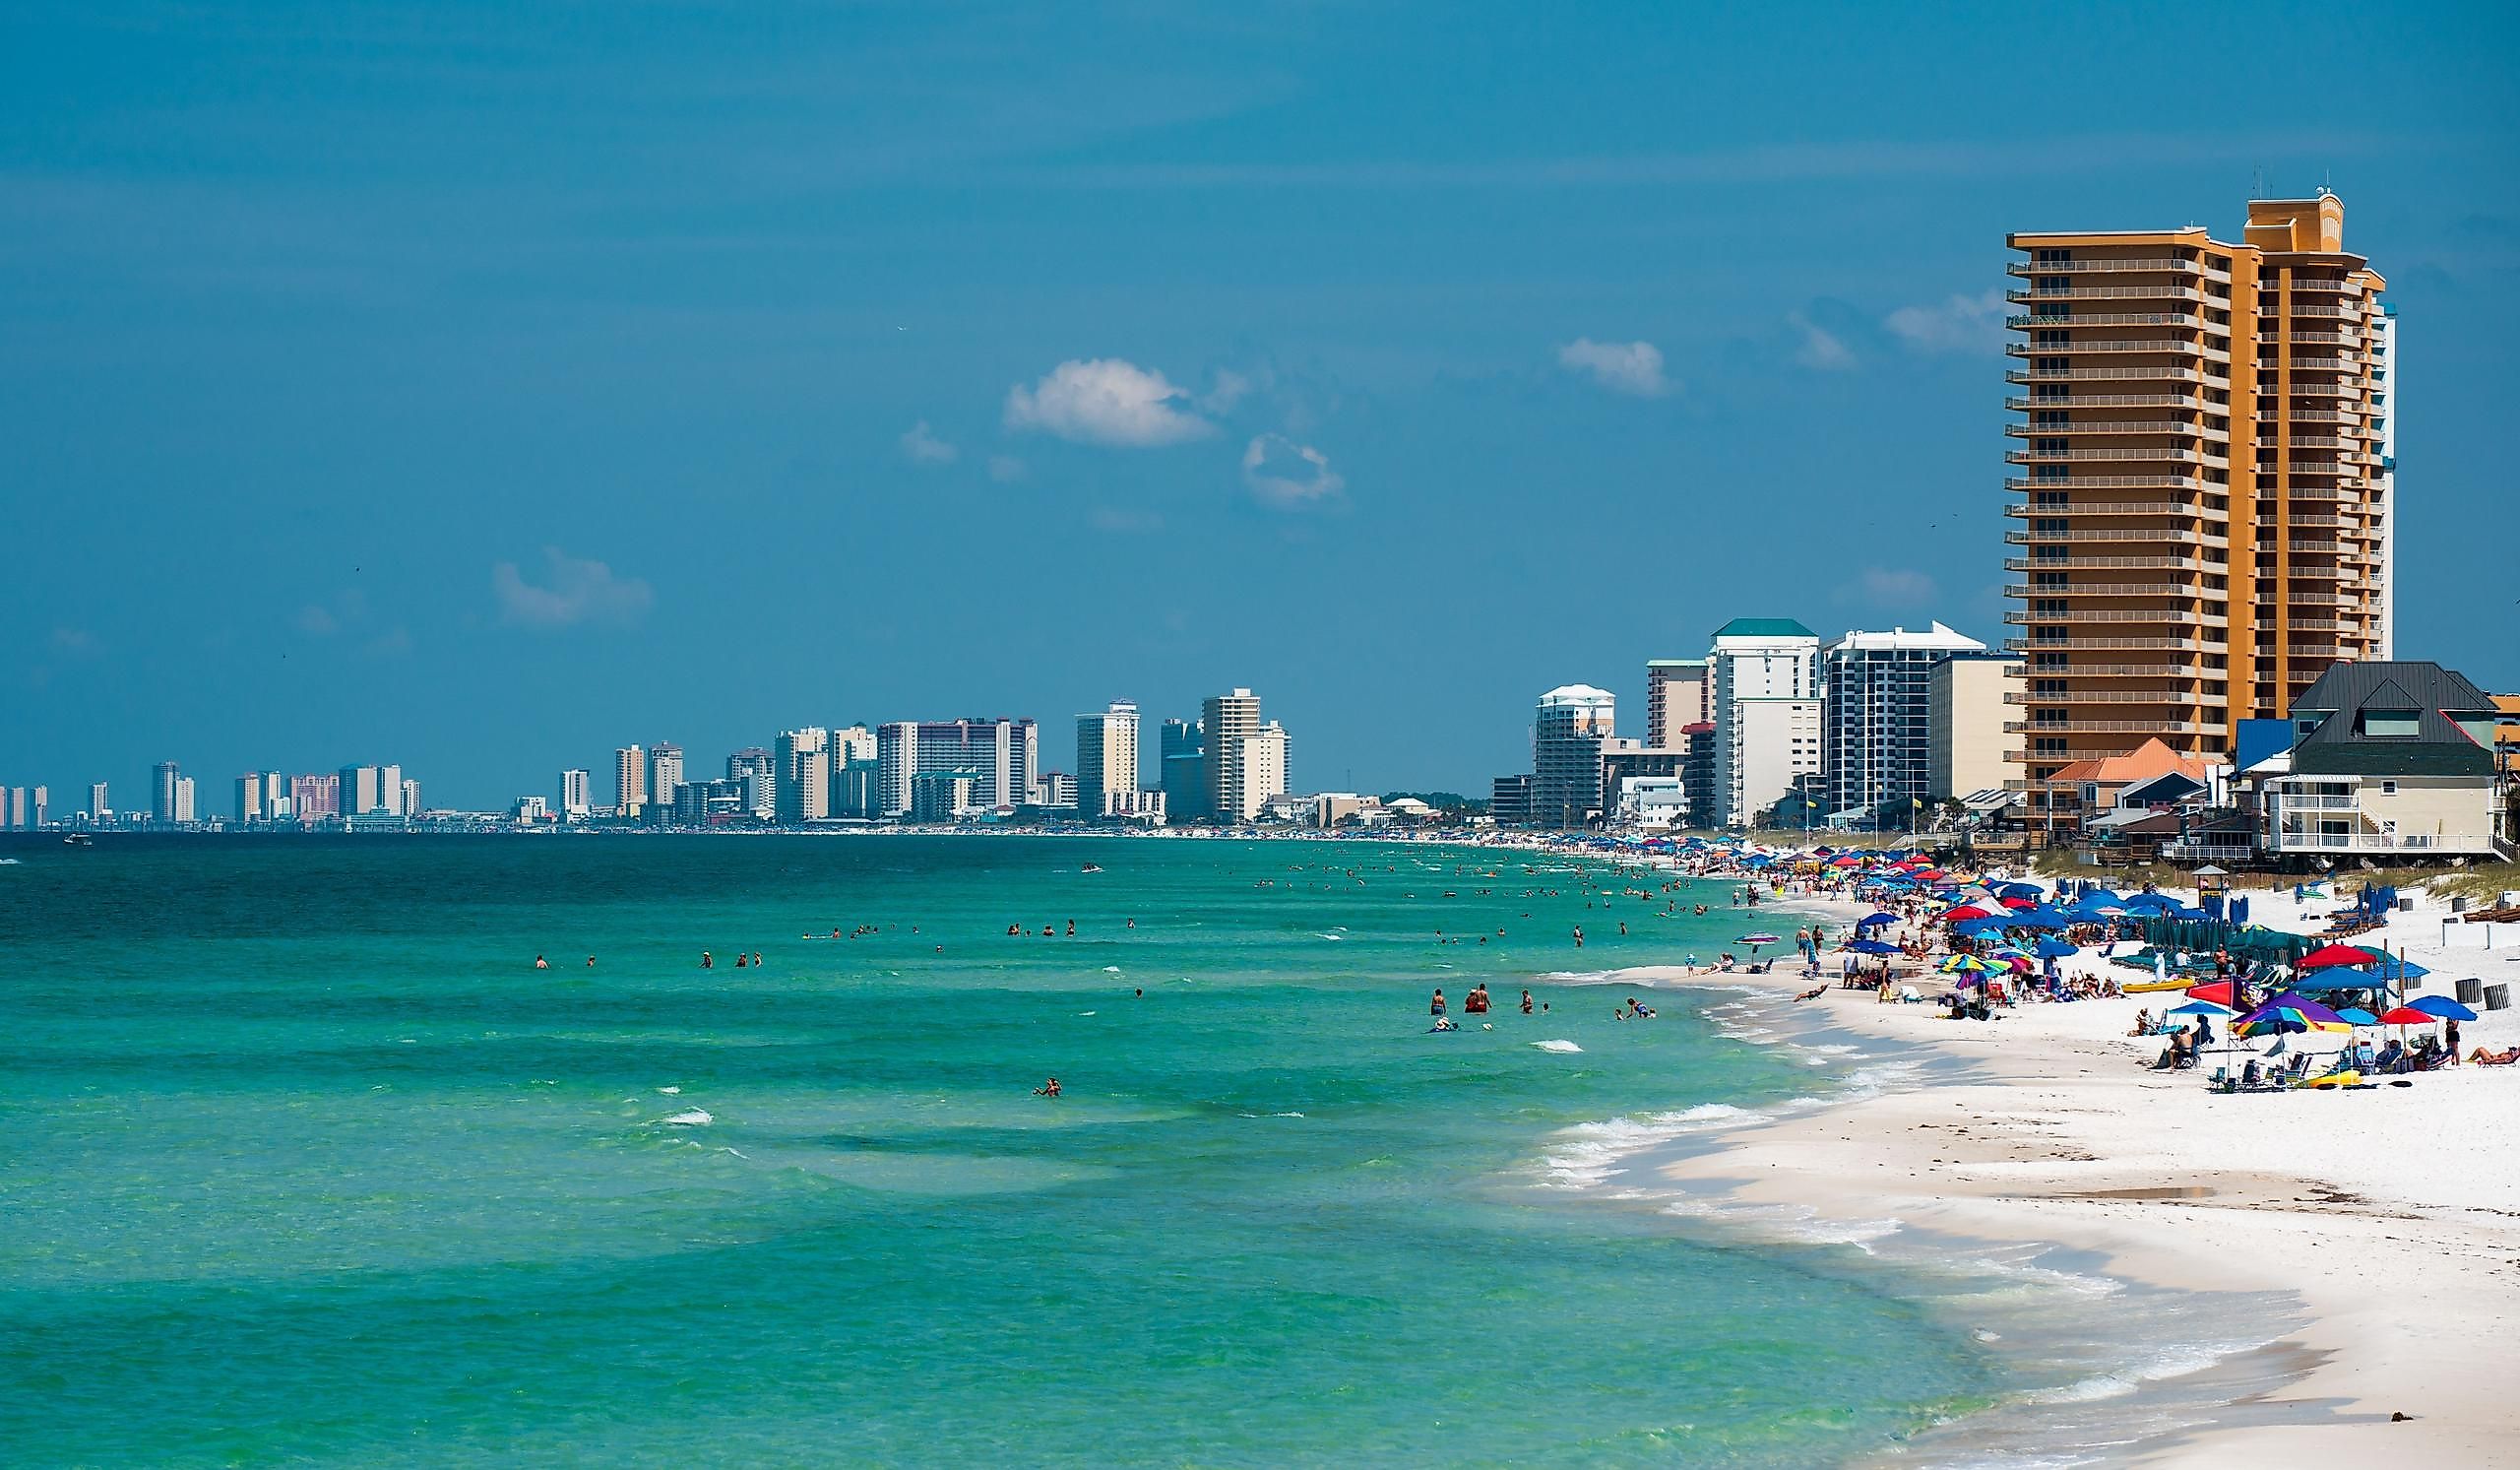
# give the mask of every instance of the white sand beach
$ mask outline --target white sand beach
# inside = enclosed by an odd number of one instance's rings
[[[1871,993],[1835,989],[1806,1003],[1838,1027],[1924,1047],[1967,1063],[1912,1087],[1743,1129],[1719,1149],[1666,1166],[1670,1180],[1852,1223],[1894,1218],[1919,1228],[1984,1241],[2051,1243],[2100,1252],[2113,1275],[2168,1288],[2296,1293],[2311,1320],[2288,1338],[2313,1366],[2271,1406],[2253,1407],[2246,1427],[2212,1425],[2145,1453],[2138,1463],[2224,1466],[2352,1462],[2420,1465],[2520,1464],[2520,1395],[2508,1380],[2508,1352],[2520,1330],[2520,1067],[2458,1066],[2370,1091],[2215,1095],[2200,1072],[2147,1070],[2162,1042],[2129,1037],[2136,1014],[2177,994],[2019,1006],[1988,1022],[1947,1020],[1934,1005],[1878,1003]],[[2443,944],[2444,905],[2418,894],[2418,908],[2355,942],[2387,944],[2432,970],[2426,993],[2447,993],[2455,977],[2520,981],[2520,926],[2496,926],[2490,951],[2483,926],[2455,925]],[[2288,891],[2250,893],[2255,921],[2308,933],[2337,903],[2297,905]],[[2464,1027],[2464,1049],[2520,1045],[2520,1010],[2488,1011]],[[1866,911],[1833,900],[1785,899],[1776,919],[1820,914],[1843,926]],[[1810,986],[1789,957],[1772,975],[1722,977],[1720,984],[1798,991]],[[1623,974],[1658,985],[1707,981],[1705,973],[1659,967]],[[2099,973],[2085,955],[2066,964]]]

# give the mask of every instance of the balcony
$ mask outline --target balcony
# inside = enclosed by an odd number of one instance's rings
[[[2043,479],[2009,477],[2004,479],[2004,489],[2025,492],[2040,490],[2068,491],[2080,489],[2130,488],[2182,490],[2194,492],[2228,492],[2228,484],[2218,484],[2190,476],[2161,475],[2081,476],[2068,479]]]
[[[2189,517],[2204,514],[2198,505],[2179,502],[2130,501],[2126,502],[2086,502],[2063,505],[2008,504],[2002,509],[2007,517],[2024,518],[2110,516],[2169,517]]]
[[[2084,419],[2061,424],[2006,423],[2002,431],[2009,437],[2036,437],[2109,435],[2150,435],[2195,437],[2228,442],[2228,430],[2214,428],[2186,419],[2135,419],[2104,420]]]
[[[2048,329],[2064,327],[2111,326],[2173,326],[2204,329],[2209,325],[2203,316],[2191,313],[2127,312],[2105,312],[2067,315],[2015,315],[2006,317],[2006,326],[2018,330]]]
[[[2156,462],[2169,461],[2201,462],[2209,459],[2227,463],[2227,455],[2208,455],[2202,450],[2181,446],[2154,446],[2133,448],[2078,448],[2061,451],[2008,450],[2004,456],[2006,462],[2016,464],[2090,462]]]
[[[2180,609],[2155,608],[2126,610],[2094,608],[2085,607],[2062,613],[2011,609],[2002,614],[2003,621],[2016,625],[2030,625],[2061,622],[2077,626],[2108,624],[2167,625],[2190,626],[2223,622],[2228,620],[2192,614]]]
[[[2035,598],[2108,597],[2176,598],[2183,600],[2226,600],[2225,590],[2202,588],[2183,581],[2160,581],[2148,583],[2078,583],[2062,586],[2007,585],[2003,591],[2006,598],[2025,601]]]
[[[2106,258],[2057,262],[2007,262],[2007,274],[2025,278],[2056,275],[2123,273],[2171,273],[2203,274],[2204,268],[2199,262],[2173,258]]]
[[[2361,285],[2349,280],[2295,275],[2291,281],[2292,289],[2297,293],[2307,291],[2325,294],[2360,294],[2363,288]]]
[[[2199,696],[2179,690],[2117,690],[2096,691],[2078,689],[2070,694],[2041,695],[2009,690],[2003,696],[2003,703],[2056,706],[2092,703],[2149,705],[2185,708],[2203,704],[2225,704],[2223,698]],[[2155,667],[2144,671],[2157,675],[2164,671]]]
[[[2056,344],[2006,343],[2004,351],[2008,356],[2026,357],[2059,354],[2127,353],[2189,354],[2201,352],[2197,345],[2178,339],[2077,339],[2069,343]]]
[[[2074,720],[2062,722],[2004,722],[2004,734],[2093,734],[2180,735],[2199,734],[2222,729],[2220,725],[2209,726],[2189,721],[2140,721]]]
[[[2057,288],[2007,289],[2006,300],[2016,304],[2032,304],[2043,301],[2071,300],[2172,300],[2228,306],[2231,302],[2211,295],[2196,285],[2184,282],[2164,282],[2137,286],[2085,286]]]
[[[2028,653],[2082,650],[2119,651],[2173,651],[2220,654],[2228,652],[2228,642],[2197,639],[2110,635],[2058,639],[2033,639],[2017,638],[2004,640],[2002,650],[2009,653]],[[2162,671],[2157,667],[2145,671],[2157,674]],[[2077,668],[2066,671],[2073,673],[2085,671]]]
[[[2140,381],[2177,380],[2201,383],[2225,384],[2225,379],[2209,377],[2195,365],[2166,365],[2132,367],[2042,369],[2038,368],[2006,372],[2005,381],[2018,385],[2058,382]],[[2065,355],[2060,352],[2042,355]]]

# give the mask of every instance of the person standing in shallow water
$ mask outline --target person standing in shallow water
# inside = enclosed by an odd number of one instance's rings
[[[1434,990],[1430,1003],[1429,1014],[1440,1019],[1447,1013],[1448,1006],[1442,990],[1438,988]]]

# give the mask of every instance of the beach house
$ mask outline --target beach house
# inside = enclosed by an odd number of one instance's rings
[[[2295,735],[2291,748],[2253,767],[2260,851],[2274,861],[2369,856],[2418,861],[2512,855],[2497,831],[2497,773],[2492,748],[2495,703],[2466,678],[2433,663],[2366,661],[2334,665],[2307,690],[2290,713]]]

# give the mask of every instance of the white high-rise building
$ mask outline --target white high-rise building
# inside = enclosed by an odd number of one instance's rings
[[[634,818],[641,815],[649,799],[647,785],[648,772],[644,749],[638,744],[617,748],[615,754],[615,812],[619,817]]]
[[[1609,750],[1614,734],[1615,699],[1609,691],[1584,684],[1571,684],[1548,690],[1539,700],[1532,741],[1534,767],[1528,820],[1537,826],[1568,828],[1586,826],[1604,811],[1603,757]]]
[[[1231,793],[1233,802],[1231,809],[1240,820],[1255,820],[1272,800],[1290,792],[1289,736],[1281,725],[1271,720],[1253,734],[1240,737],[1235,786]]]
[[[153,769],[153,799],[151,812],[153,820],[161,823],[171,823],[177,819],[174,815],[177,784],[181,777],[179,763],[169,761],[158,763]]]
[[[592,777],[589,769],[571,768],[560,773],[560,811],[565,821],[586,821],[592,815]]]
[[[798,824],[823,820],[829,816],[830,760],[830,732],[818,726],[784,732],[776,741],[776,817],[783,823]]]
[[[1088,820],[1135,814],[1140,787],[1139,711],[1132,701],[1114,701],[1102,712],[1077,716],[1076,802],[1079,816]]]
[[[767,821],[776,817],[776,790],[775,757],[771,751],[760,747],[747,747],[728,754],[726,761],[727,780],[739,783],[745,808],[755,819]]]
[[[197,789],[194,778],[187,776],[178,776],[174,782],[172,798],[173,809],[172,820],[178,824],[192,824],[198,819],[196,800]]]
[[[1718,825],[1746,826],[1805,777],[1816,778],[1823,769],[1817,635],[1792,618],[1740,618],[1728,623],[1714,634],[1708,660],[1713,705],[1714,771],[1711,820]]]
[[[110,819],[113,813],[109,800],[108,782],[95,782],[89,786],[87,814],[93,823],[101,824]]]
[[[849,761],[873,761],[879,759],[879,741],[875,733],[862,724],[847,726],[830,731],[830,750],[835,771]]]
[[[1034,721],[1001,719],[941,722],[897,722],[878,728],[878,781],[883,816],[900,816],[913,810],[913,784],[920,774],[966,771],[977,772],[970,800],[979,808],[1010,809],[1023,803],[1036,779],[1039,766],[1039,733]]]
[[[1823,763],[1830,813],[1878,813],[1891,825],[1906,825],[1931,792],[1929,684],[1933,668],[1955,655],[1984,653],[1985,645],[1935,621],[1925,630],[1851,631],[1829,644],[1823,657]],[[1870,815],[1847,819],[1867,823]]]

